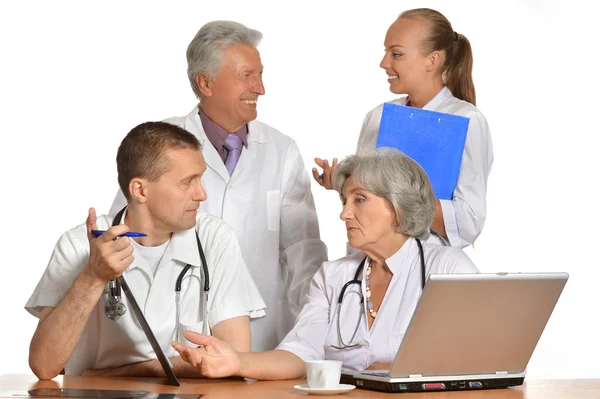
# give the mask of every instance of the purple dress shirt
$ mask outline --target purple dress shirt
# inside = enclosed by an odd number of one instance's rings
[[[224,146],[225,141],[230,133],[216,124],[206,116],[200,108],[199,115],[204,131],[209,140],[213,145],[219,154],[224,163],[229,151]],[[247,139],[248,128],[245,124],[242,128],[232,133],[238,136],[241,140],[245,148],[249,147]]]

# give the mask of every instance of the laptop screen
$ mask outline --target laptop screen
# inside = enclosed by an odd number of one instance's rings
[[[518,373],[523,372],[549,319],[568,278],[566,273],[484,273],[478,274],[434,274],[430,276],[410,322],[390,372],[390,377],[405,377],[416,374],[433,376],[439,375],[495,373],[499,372]]]

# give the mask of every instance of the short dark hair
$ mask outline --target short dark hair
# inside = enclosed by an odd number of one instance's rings
[[[133,178],[142,178],[152,181],[156,181],[169,170],[170,166],[166,157],[167,150],[174,149],[184,149],[201,150],[201,144],[193,134],[182,128],[165,122],[146,122],[135,127],[125,136],[120,145],[116,157],[119,185],[126,198],[130,200],[129,184]]]

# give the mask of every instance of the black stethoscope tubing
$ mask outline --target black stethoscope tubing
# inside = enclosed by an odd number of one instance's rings
[[[332,347],[339,350],[349,348],[353,348],[361,345],[361,343],[351,344],[358,331],[358,329],[363,312],[363,308],[364,298],[362,292],[360,293],[361,313],[356,327],[348,344],[344,342],[341,335],[340,316],[342,303],[344,295],[348,287],[353,284],[357,284],[362,285],[362,280],[359,280],[359,276],[361,275],[368,257],[365,257],[359,265],[356,271],[353,279],[345,283],[338,297],[337,318],[338,339],[340,343],[340,346],[330,345]],[[426,272],[423,247],[419,239],[415,238],[419,248],[421,272],[421,278],[422,288],[424,289],[426,281]]]
[[[209,273],[205,256],[197,231],[195,231],[196,239],[204,276],[205,276],[203,290],[207,296],[210,286]],[[118,280],[111,280],[112,284],[109,284],[110,288],[110,293],[112,297],[117,299],[117,302],[121,302],[121,288]],[[189,263],[184,268],[180,273],[176,281],[175,290],[176,294],[180,293],[183,279],[188,270],[192,267]],[[127,207],[125,207],[117,213],[112,222],[112,226],[119,225],[123,215]]]
[[[209,280],[209,274],[206,260],[204,252],[197,233],[196,231],[196,236],[197,244],[205,278],[204,281],[204,286],[203,288],[204,292],[208,292],[210,287]],[[175,289],[176,293],[181,291],[181,287],[182,281],[187,271],[191,268],[191,264],[187,264],[179,275],[176,281]]]
[[[359,277],[362,273],[367,257],[365,257],[362,261],[357,269],[353,279],[345,283],[338,297],[338,304],[340,307],[346,290],[350,285],[355,284],[362,285],[362,280],[359,279]],[[421,273],[421,278],[422,288],[426,287],[425,286],[426,280],[426,272],[423,249],[421,241],[417,238],[415,239],[419,248],[420,257]],[[361,293],[361,302],[364,300]]]

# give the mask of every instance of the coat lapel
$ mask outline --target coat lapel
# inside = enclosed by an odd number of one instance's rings
[[[229,181],[230,177],[222,159],[204,132],[203,127],[198,112],[197,106],[186,118],[184,128],[197,136],[202,146],[202,152],[208,167],[218,174],[225,182]]]

